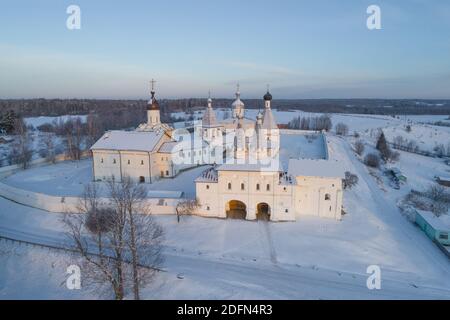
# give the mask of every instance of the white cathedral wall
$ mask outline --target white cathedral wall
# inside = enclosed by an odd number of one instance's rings
[[[216,193],[218,206],[215,207],[218,217],[226,217],[227,206],[230,200],[237,200],[242,202],[246,205],[247,213],[246,219],[251,220],[256,219],[257,207],[258,203],[268,203],[270,210],[271,220],[278,221],[282,221],[295,220],[295,215],[292,209],[292,186],[287,186],[286,190],[278,185],[278,172],[267,172],[263,173],[259,172],[231,171],[219,171],[219,176],[217,186],[217,191],[211,189],[210,194]],[[208,201],[212,201],[215,196],[209,196]],[[231,190],[228,189],[228,183],[231,183]],[[199,192],[201,198],[205,192]],[[244,190],[241,189],[241,184],[244,184]],[[257,184],[259,184],[259,190],[257,190]],[[269,190],[266,189],[269,184]],[[285,212],[287,208],[288,212]]]
[[[341,218],[342,196],[342,180],[338,178],[306,177],[300,176],[296,178],[297,182],[294,193],[294,209],[297,216],[305,215],[309,215],[340,220]]]
[[[144,177],[146,183],[150,183],[150,169],[149,164],[151,157],[148,152],[139,152],[125,151],[121,151],[120,156],[122,168],[122,177],[129,177],[136,182],[140,182],[140,177]]]
[[[219,200],[218,183],[212,182],[196,182],[196,196],[199,203],[199,207],[196,212],[199,215],[207,217],[222,217],[222,218],[226,217],[225,213],[221,214],[220,209]]]
[[[113,176],[115,180],[116,179],[120,180],[121,175],[120,162],[120,156],[118,151],[106,150],[94,150],[93,153],[93,172],[95,181],[100,180],[110,180]]]

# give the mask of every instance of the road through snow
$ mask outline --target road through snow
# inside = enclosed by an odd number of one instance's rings
[[[392,279],[382,278],[382,290],[369,290],[366,286],[367,275],[346,273],[316,268],[312,268],[281,264],[272,264],[250,261],[240,261],[185,254],[175,254],[167,247],[164,253],[165,259],[164,270],[168,272],[171,281],[160,287],[158,292],[152,292],[152,288],[147,288],[153,298],[198,298],[198,293],[194,286],[190,296],[179,296],[171,290],[171,285],[178,286],[180,281],[171,283],[177,274],[183,274],[184,279],[192,286],[192,283],[206,285],[219,290],[223,294],[210,298],[239,299],[337,299],[415,299],[419,298],[430,299],[450,299],[450,290],[428,287],[421,287],[417,288],[407,283]],[[67,242],[65,234],[61,232],[35,229],[34,232],[17,230],[10,228],[0,227],[0,236],[51,246],[60,246]]]

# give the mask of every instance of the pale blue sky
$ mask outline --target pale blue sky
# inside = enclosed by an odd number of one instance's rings
[[[275,98],[450,98],[450,1],[438,0],[409,0],[371,1],[361,0],[319,1],[209,0],[160,1],[42,0],[38,1],[0,0],[0,98],[58,97],[97,98],[146,98],[148,91],[148,79],[157,79],[157,89],[159,97],[201,97],[211,90],[214,97],[232,97],[236,82],[240,81],[243,98],[262,97],[268,82]],[[382,30],[369,31],[366,26],[367,8],[371,3],[381,6]],[[66,27],[66,9],[71,3],[81,6],[81,30],[70,31]]]

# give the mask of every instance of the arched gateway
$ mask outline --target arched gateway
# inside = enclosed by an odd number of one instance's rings
[[[270,219],[270,208],[268,204],[266,203],[259,203],[257,206],[257,211],[256,216],[257,220],[269,221]]]
[[[232,219],[246,219],[246,213],[247,215],[246,207],[245,203],[242,202],[237,200],[232,200],[227,203],[226,213],[226,217]]]

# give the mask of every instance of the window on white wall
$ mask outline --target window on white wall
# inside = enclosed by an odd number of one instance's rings
[[[266,190],[269,191],[270,191],[270,184],[267,184],[266,186]]]
[[[232,187],[231,183],[228,183],[228,190],[231,190],[232,188]]]
[[[144,165],[144,160],[141,160],[141,165]]]
[[[331,200],[331,198],[330,194],[325,194],[325,200]]]
[[[130,160],[127,161],[128,165],[130,165]]]
[[[241,183],[241,190],[245,190],[245,186],[244,183]]]
[[[256,184],[256,190],[259,191],[260,189],[260,184],[258,184],[260,183]]]
[[[116,159],[113,159],[113,164],[116,164]]]

